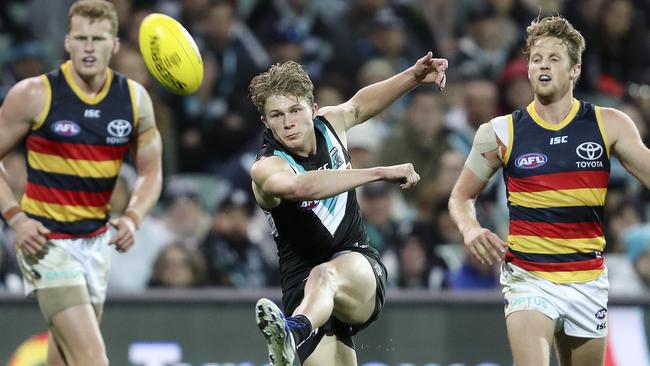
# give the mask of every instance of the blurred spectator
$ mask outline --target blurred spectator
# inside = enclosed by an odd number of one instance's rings
[[[596,36],[589,40],[588,47],[583,58],[583,69],[582,73],[588,86],[607,96],[618,99],[623,96],[626,84],[630,82],[650,82],[650,40],[647,29],[643,29],[641,13],[636,11],[634,3],[630,0],[612,0],[603,2],[600,12]]]
[[[528,62],[526,58],[522,57],[517,57],[508,63],[500,76],[498,83],[501,109],[498,113],[500,115],[508,114],[516,110],[524,108],[533,101],[533,93],[528,76]]]
[[[447,201],[455,182],[464,166],[465,156],[453,150],[448,150],[443,152],[439,159],[437,172],[430,182],[425,182],[421,188],[416,203],[416,207],[418,211],[418,219],[423,220],[436,219],[435,210],[433,212],[431,208],[437,205],[442,200]]]
[[[401,241],[397,248],[398,263],[399,265],[395,285],[400,288],[424,289],[435,290],[447,287],[445,274],[447,267],[443,260],[438,257],[433,257],[430,250],[426,246],[421,237],[413,235],[407,235]],[[389,271],[389,278],[391,276]]]
[[[626,246],[627,255],[630,261],[634,266],[635,270],[646,286],[650,286],[650,225],[646,223],[646,224],[634,227],[627,232],[624,239]]]
[[[199,287],[205,285],[206,275],[206,268],[204,258],[195,250],[186,246],[182,243],[177,242],[165,247],[158,255],[154,263],[148,286],[154,288],[186,288]]]
[[[464,83],[463,88],[463,99],[462,110],[452,116],[456,119],[454,120],[448,120],[447,124],[454,132],[453,137],[455,141],[454,146],[457,150],[467,156],[471,148],[474,135],[480,125],[489,121],[498,115],[498,109],[499,103],[497,86],[494,82],[488,79],[472,79]]]
[[[605,215],[608,219],[605,226],[605,236],[607,243],[606,252],[621,252],[625,250],[622,240],[624,232],[630,228],[639,224],[643,221],[639,207],[632,200],[628,198],[623,190],[610,189],[605,205]]]
[[[417,47],[408,36],[406,32],[404,21],[399,17],[388,7],[377,12],[373,20],[372,27],[369,35],[370,47],[368,54],[364,56],[366,59],[379,57],[388,61],[397,70],[403,70],[410,66],[413,60],[421,56],[422,47]],[[409,47],[405,47],[408,43]]]
[[[447,277],[448,285],[450,290],[462,290],[485,289],[495,289],[499,286],[498,264],[490,265],[480,262],[470,253],[465,251],[464,260],[460,268],[449,273]]]
[[[208,23],[215,25],[205,29],[201,36],[205,72],[203,83],[198,92],[190,96],[173,98],[172,103],[175,113],[175,119],[182,122],[177,125],[180,147],[179,152],[180,170],[184,172],[211,172],[222,175],[221,169],[229,160],[246,151],[262,130],[262,126],[252,105],[246,98],[248,82],[268,61],[268,57],[256,38],[245,25],[236,19],[234,4],[228,1],[222,0],[210,3],[206,10]]]
[[[395,249],[399,239],[399,226],[398,222],[394,220],[392,215],[394,186],[389,183],[382,181],[378,181],[364,185],[360,191],[359,203],[361,208],[366,227],[367,232],[370,243],[381,255],[388,249]]]
[[[463,37],[458,42],[458,53],[451,60],[451,69],[467,78],[486,78],[493,79],[497,78],[507,61],[510,48],[514,42],[513,32],[509,28],[509,24],[503,22],[492,5],[486,2],[474,2],[469,11],[469,20]]]
[[[273,1],[257,1],[247,19],[256,33],[267,43],[273,44],[268,48],[271,55],[271,63],[282,62],[290,59],[296,61],[301,60],[311,78],[318,80],[325,72],[329,61],[334,61],[328,71],[340,72],[347,59],[354,60],[353,55],[344,51],[352,48],[350,34],[347,30],[347,24],[340,21],[340,13],[345,10],[345,2],[338,0],[309,1],[305,0],[275,0]]]
[[[610,290],[612,294],[621,295],[636,295],[647,292],[650,287],[650,224],[645,223],[629,227],[622,235],[622,240],[624,244],[623,253],[610,253],[605,257],[608,271],[608,277],[610,284]]]
[[[157,7],[159,11],[169,15],[180,21],[187,30],[193,35],[203,34],[210,25],[207,18],[209,13],[208,9],[212,0],[157,0]]]
[[[164,148],[163,151],[163,171],[167,174],[175,174],[178,170],[178,149],[177,134],[172,111],[166,104],[163,99],[161,93],[161,88],[156,83],[147,69],[140,53],[133,44],[125,42],[120,45],[120,51],[111,59],[114,70],[119,72],[139,83],[146,89],[150,96],[155,110],[156,125],[160,133]]]
[[[382,144],[379,152],[378,165],[391,165],[410,162],[415,166],[421,178],[419,184],[412,188],[403,192],[407,202],[414,205],[422,189],[433,182],[439,171],[439,160],[443,153],[449,149],[447,138],[448,133],[443,124],[444,107],[437,91],[429,88],[421,87],[412,91],[410,101],[406,111],[405,120],[400,122]]]
[[[171,231],[176,241],[185,245],[189,248],[196,249],[205,239],[210,229],[211,223],[211,218],[209,214],[206,210],[201,200],[200,193],[192,190],[181,190],[175,191],[167,191],[165,195],[165,201],[168,203],[163,217],[167,230]]]
[[[375,126],[368,121],[362,124],[357,125],[347,131],[346,132],[348,149],[351,159],[352,167],[356,169],[367,168],[371,167],[371,159],[377,152],[382,142],[382,138],[376,126]]]
[[[249,234],[249,229],[256,205],[246,192],[240,190],[236,190],[229,194],[221,204],[213,219],[212,227],[200,249],[207,261],[208,283],[212,285],[239,288],[261,288],[271,284],[269,266],[266,262],[261,248],[261,244],[254,242]]]
[[[367,128],[375,130],[374,134],[380,136],[382,140],[389,134],[396,121],[400,119],[404,112],[405,104],[408,99],[403,97],[394,102],[385,110],[362,124]],[[388,60],[381,58],[374,58],[364,62],[357,74],[357,85],[359,89],[364,87],[386,79],[390,77],[396,73],[395,69]]]
[[[13,46],[6,55],[6,67],[0,75],[0,103],[2,101],[11,87],[16,83],[26,78],[36,76],[47,71],[46,51],[41,42],[34,40],[28,40]]]
[[[146,289],[154,262],[160,251],[171,242],[172,236],[171,232],[167,230],[163,222],[153,214],[143,217],[138,230],[134,233],[135,244],[127,253],[112,251],[111,266],[115,269],[109,272],[108,286],[110,290],[129,291],[141,291]],[[125,163],[121,168],[109,203],[110,207],[110,215],[116,217],[122,215],[127,208],[136,175],[135,168]]]

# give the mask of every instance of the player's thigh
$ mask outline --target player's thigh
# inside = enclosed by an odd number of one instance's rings
[[[79,360],[96,360],[105,357],[105,347],[98,324],[95,312],[90,303],[86,303],[73,306],[61,311],[52,317],[51,324],[57,336],[57,342],[62,341],[65,354],[66,359]]]
[[[341,366],[356,366],[357,364],[356,354],[354,349],[337,340],[336,336],[324,336],[319,343],[315,350],[307,358],[303,364],[303,366],[330,366],[334,365]]]
[[[367,258],[362,254],[355,252],[348,252],[333,259],[330,263],[335,267],[337,275],[338,286],[334,301],[334,315],[341,321],[353,324],[360,324],[366,322],[371,316],[375,310],[376,300],[377,283],[372,266]]]
[[[556,333],[555,342],[558,357],[561,366],[599,366],[603,365],[604,361],[606,345],[606,337],[600,338],[585,338],[569,336],[562,332]]]
[[[550,352],[554,337],[555,321],[541,312],[534,310],[523,310],[510,313],[506,318],[506,326],[514,360],[516,365],[521,366],[540,366],[549,365],[550,361]]]

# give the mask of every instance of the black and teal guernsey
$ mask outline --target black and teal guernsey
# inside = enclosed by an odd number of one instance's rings
[[[354,189],[329,198],[320,200],[302,201],[282,200],[278,207],[265,210],[277,245],[280,264],[281,284],[283,291],[294,287],[306,278],[313,267],[329,260],[335,253],[348,250],[360,252],[378,259],[378,253],[370,245]],[[350,156],[329,122],[322,115],[313,119],[317,146],[315,156],[303,157],[293,154],[278,143],[268,128],[264,134],[264,143],[258,154],[258,159],[262,157],[277,156],[285,159],[297,175],[311,170],[336,169],[351,169]]]
[[[48,237],[52,239],[86,237],[96,235],[107,230],[109,202],[125,153],[136,134],[137,124],[134,82],[109,69],[105,85],[96,96],[88,96],[75,83],[71,74],[72,64],[68,61],[57,70],[41,76],[46,88],[46,103],[44,109],[37,119],[27,139],[28,180],[21,204],[24,211],[31,217],[39,221],[52,232]]]
[[[600,107],[574,99],[572,109],[566,118],[558,124],[551,124],[543,120],[536,112],[532,103],[527,108],[516,111],[509,116],[510,140],[504,158],[504,179],[506,184],[510,219],[508,242],[509,249],[505,260],[555,283],[573,283],[590,281],[599,277],[604,271],[603,251],[606,245],[603,230],[603,209],[609,181],[610,161],[609,145],[602,121]]]

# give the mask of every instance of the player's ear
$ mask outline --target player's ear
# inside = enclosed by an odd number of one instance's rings
[[[69,35],[66,35],[64,39],[64,47],[67,53],[69,54],[70,52],[70,42]]]
[[[315,115],[316,114],[318,110],[318,106],[317,103],[314,102],[312,106],[312,115]]]
[[[570,75],[570,79],[573,81],[578,79],[581,73],[581,64],[577,64],[571,68]]]
[[[270,129],[270,128],[266,119],[265,116],[260,116],[260,120],[265,126],[265,127]]]
[[[112,54],[113,56],[118,53],[118,52],[120,48],[120,41],[118,37],[115,37],[113,43],[113,47]]]

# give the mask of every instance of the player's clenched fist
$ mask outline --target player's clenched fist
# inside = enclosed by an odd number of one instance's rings
[[[393,183],[399,183],[402,189],[406,189],[415,186],[419,182],[420,178],[419,174],[415,170],[411,163],[405,163],[403,164],[395,165],[381,168],[383,175],[383,180]]]

